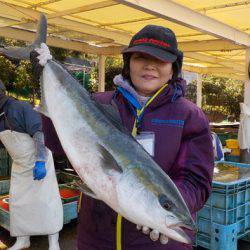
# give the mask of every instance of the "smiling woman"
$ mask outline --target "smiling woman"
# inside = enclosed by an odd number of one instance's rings
[[[138,94],[144,96],[151,96],[172,78],[173,73],[172,64],[171,62],[164,62],[149,55],[142,53],[133,53],[130,59],[130,68],[131,80]]]
[[[206,117],[198,107],[184,98],[186,82],[180,77],[183,57],[182,52],[178,50],[178,45],[175,35],[172,30],[161,26],[149,25],[138,32],[132,39],[128,47],[123,52],[124,67],[120,75],[116,76],[113,80],[118,89],[113,92],[95,93],[92,98],[101,103],[116,106],[124,126],[144,148],[161,168],[160,172],[168,175],[173,182],[173,186],[179,190],[185,203],[178,200],[174,192],[170,191],[165,181],[160,182],[157,178],[150,178],[146,186],[153,187],[162,183],[161,189],[153,189],[155,192],[145,192],[145,188],[137,189],[143,186],[143,179],[137,182],[132,182],[126,186],[129,192],[123,192],[123,198],[118,201],[129,210],[140,211],[126,216],[131,220],[124,219],[103,202],[87,196],[83,196],[79,217],[77,246],[79,250],[109,249],[126,250],[183,250],[192,249],[195,227],[190,212],[194,218],[197,211],[203,207],[210,194],[213,170],[213,153],[211,135]],[[50,143],[55,141],[56,135],[51,128],[51,124],[48,119],[43,119],[43,126],[47,145],[53,151],[58,150],[58,143]],[[143,163],[141,156],[134,151],[130,155],[134,165],[142,166],[140,173],[144,176],[152,167],[151,159]],[[120,155],[124,155],[131,149],[123,139],[113,145],[119,145]],[[142,200],[148,197],[158,197],[146,207]],[[137,226],[130,221],[140,221],[129,216],[143,217],[142,223]],[[182,203],[187,210],[185,214],[180,212]],[[120,188],[123,180],[119,179],[117,184]],[[159,211],[163,212],[159,224]],[[153,219],[149,224],[149,213]],[[164,226],[164,230],[156,225]],[[61,154],[65,153],[61,148]]]

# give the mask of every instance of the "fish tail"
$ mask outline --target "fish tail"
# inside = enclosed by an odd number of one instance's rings
[[[36,48],[40,47],[41,43],[46,43],[47,29],[47,20],[44,14],[41,14],[40,17],[37,28],[36,37],[34,41],[30,46],[26,47],[13,47],[15,48],[8,47],[0,48],[0,55],[3,55],[10,58],[21,60],[30,59],[30,53]]]

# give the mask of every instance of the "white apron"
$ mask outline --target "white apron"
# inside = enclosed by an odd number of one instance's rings
[[[238,140],[240,149],[250,149],[250,107],[248,106],[244,103],[240,103],[241,112],[240,117],[240,124],[238,134]]]
[[[40,235],[45,235],[57,233],[62,229],[63,223],[63,210],[56,177],[52,155],[52,154],[47,148],[47,156],[46,165],[47,173],[44,179],[40,180],[33,180],[33,169],[35,161],[35,144],[32,138],[27,134],[8,130],[0,132],[0,139],[6,148],[13,161],[11,174],[10,191],[10,199],[9,203],[10,211],[10,234],[15,237],[19,236]]]

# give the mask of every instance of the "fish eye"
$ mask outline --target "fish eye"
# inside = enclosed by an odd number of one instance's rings
[[[171,210],[173,206],[173,203],[168,199],[166,195],[162,194],[159,196],[159,202],[162,207],[167,210]]]
[[[168,201],[162,206],[167,210],[170,210],[172,207],[172,202]]]

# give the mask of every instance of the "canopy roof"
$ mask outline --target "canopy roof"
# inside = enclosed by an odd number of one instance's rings
[[[123,47],[128,44],[132,35],[147,24],[154,24],[169,27],[176,33],[180,48],[184,53],[184,69],[200,73],[210,73],[245,80],[245,51],[250,45],[250,1],[218,0],[177,0],[173,1],[161,0],[65,0],[44,0],[40,1],[28,0],[0,0],[0,36],[29,41],[33,40],[37,20],[41,12],[45,13],[48,19],[48,44],[54,46],[100,55],[118,55]]]

